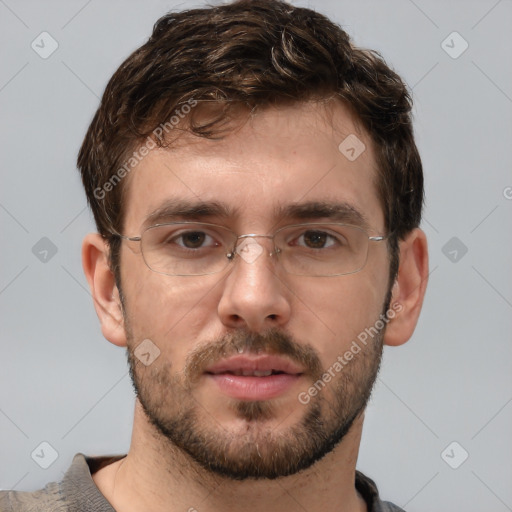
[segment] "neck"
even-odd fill
[[[213,474],[198,466],[190,457],[161,436],[148,421],[137,400],[131,446],[126,457],[100,470],[93,475],[93,480],[117,512],[140,512],[148,510],[155,512],[195,511],[206,512],[228,512],[240,510],[240,503],[246,512],[270,512],[283,510],[317,512],[335,511],[342,512],[366,512],[366,505],[355,489],[355,469],[362,428],[363,416],[357,418],[349,432],[335,449],[311,467],[296,474],[273,480],[269,479],[236,481]]]

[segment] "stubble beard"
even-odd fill
[[[134,355],[135,340],[144,338],[134,336],[126,314],[125,323],[128,340],[127,356],[134,389],[149,423],[155,428],[157,433],[206,472],[234,480],[259,479],[274,479],[291,475],[308,468],[334,449],[344,438],[357,418],[365,409],[379,371],[382,354],[383,329],[342,369],[336,377],[305,405],[297,401],[297,407],[304,410],[301,419],[293,425],[285,428],[278,425],[270,426],[280,416],[275,401],[244,401],[225,398],[237,421],[237,427],[229,429],[220,424],[207,410],[207,404],[200,404],[193,394],[194,388],[207,365],[222,358],[242,352],[260,352],[284,355],[305,367],[311,380],[305,389],[322,378],[324,371],[315,350],[309,345],[298,344],[288,335],[278,330],[270,330],[262,334],[238,330],[218,340],[205,343],[188,356],[184,371],[177,374],[168,362],[157,360],[147,367]]]

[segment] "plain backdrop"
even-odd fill
[[[512,510],[512,258],[512,152],[512,2],[491,0],[324,0],[298,1],[294,4],[314,8],[339,22],[360,46],[377,49],[411,86],[415,103],[415,131],[425,170],[427,204],[422,226],[429,238],[431,275],[421,319],[412,340],[400,348],[386,348],[383,367],[367,411],[358,468],[377,481],[382,496],[411,511],[464,512],[499,512]],[[80,250],[82,237],[94,228],[75,166],[77,152],[107,81],[123,60],[149,37],[154,22],[169,10],[201,6],[201,2],[94,0],[0,0],[0,109],[1,173],[0,206],[1,238],[0,292],[1,324],[0,421],[0,488],[33,490],[60,479],[77,451],[90,455],[126,453],[130,440],[134,399],[124,349],[114,347],[102,337],[81,267]],[[40,55],[57,45],[57,49],[45,59]]]

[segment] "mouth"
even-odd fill
[[[206,372],[212,375],[227,374],[239,376],[245,376],[266,377],[272,375],[282,374],[287,373],[282,371],[276,370],[262,370],[236,369],[234,370],[230,370],[214,372]]]
[[[219,362],[207,368],[205,372],[206,377],[214,382],[222,393],[236,399],[243,400],[266,400],[277,397],[283,394],[299,381],[304,374],[304,370],[296,364],[289,360],[280,356],[266,355],[253,356],[247,355],[239,355]]]

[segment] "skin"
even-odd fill
[[[298,345],[312,347],[324,369],[332,365],[358,335],[380,316],[388,289],[389,256],[385,242],[371,243],[366,266],[356,274],[325,278],[294,276],[282,272],[266,253],[250,264],[239,258],[225,273],[191,278],[164,276],[151,271],[144,263],[137,242],[122,242],[121,267],[125,316],[108,262],[108,249],[99,235],[90,233],[83,242],[83,263],[105,339],[116,345],[133,350],[142,339],[151,338],[161,352],[153,367],[137,367],[139,379],[162,401],[163,414],[174,414],[180,406],[168,398],[153,377],[160,371],[169,378],[182,376],[189,354],[239,329],[262,334],[273,328],[288,333]],[[271,233],[279,225],[298,221],[274,217],[275,206],[308,201],[332,200],[348,202],[365,214],[373,236],[384,234],[384,217],[374,183],[377,171],[371,142],[343,105],[307,103],[262,111],[221,140],[202,140],[184,133],[171,149],[153,149],[129,177],[124,235],[139,236],[145,217],[170,197],[218,201],[235,210],[229,219],[205,219],[228,227],[237,233]],[[149,420],[137,398],[131,445],[127,457],[102,469],[92,476],[97,486],[118,512],[139,511],[231,511],[242,509],[250,511],[305,510],[364,511],[366,506],[353,485],[364,415],[361,411],[340,443],[325,456],[305,470],[281,478],[237,481],[207,471],[167,440]],[[290,390],[270,403],[270,416],[260,421],[240,417],[232,401],[204,377],[181,402],[196,406],[201,424],[208,424],[220,438],[229,431],[237,439],[249,430],[252,441],[264,439],[265,431],[284,436],[303,419],[309,408],[298,401],[296,396],[313,384],[306,376]],[[428,276],[427,242],[424,232],[415,228],[400,244],[400,267],[390,304],[400,304],[401,310],[386,326],[382,343],[395,346],[405,343],[413,333],[421,309]],[[346,374],[352,379],[366,375],[363,361],[380,356],[376,353],[359,355],[323,391],[323,417],[332,419],[337,387]],[[352,163],[337,148],[348,134],[356,134],[367,149]],[[257,240],[271,251],[268,240]]]

